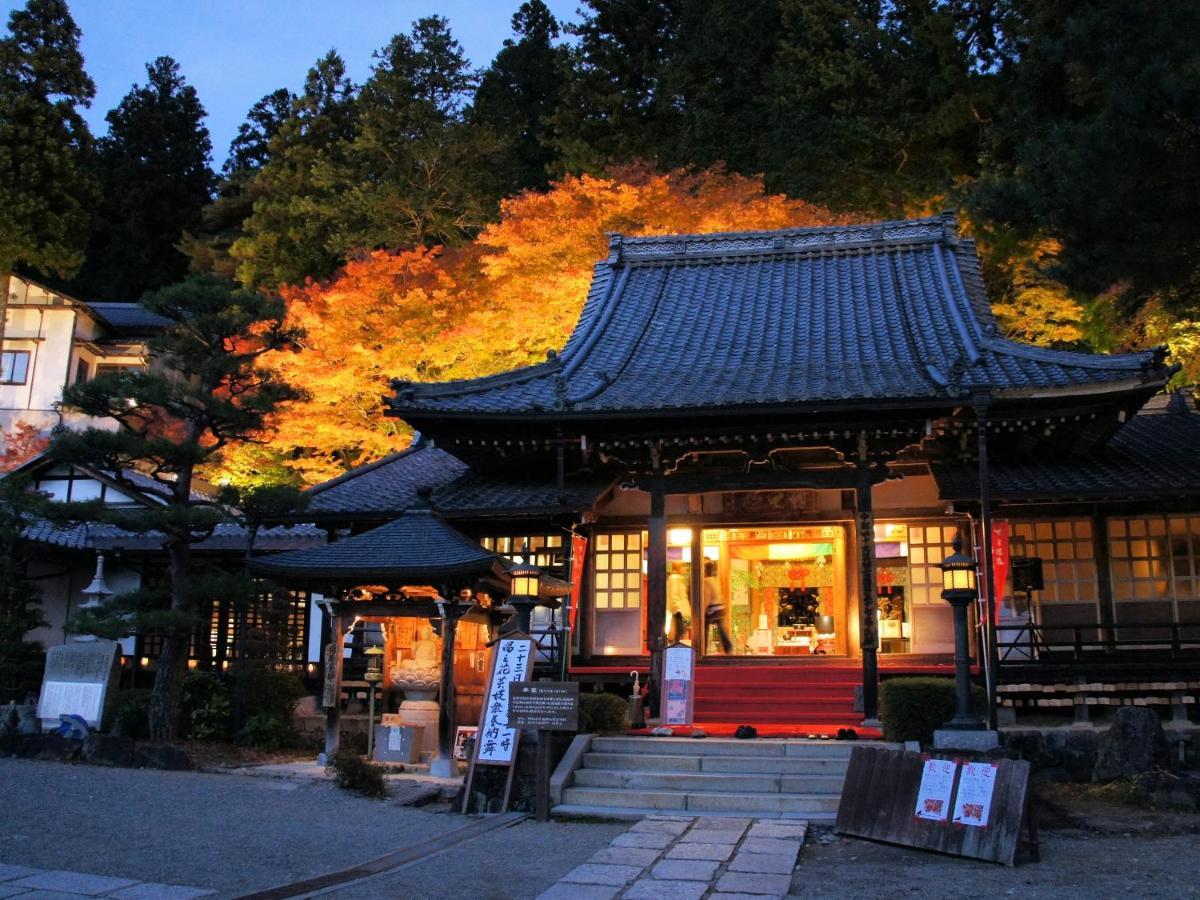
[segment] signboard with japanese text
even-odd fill
[[[989,820],[999,764],[991,763],[965,763],[962,767],[958,790],[954,807],[953,824],[977,827],[987,827]]]
[[[575,682],[540,682],[514,683],[510,688],[508,721],[513,727],[543,731],[575,731],[578,727],[579,697],[579,684]]]
[[[664,651],[662,696],[661,695],[661,721],[663,725],[688,725],[693,721],[695,651],[691,647],[680,643],[669,646]]]
[[[515,758],[518,731],[509,725],[508,716],[510,687],[513,683],[527,680],[533,664],[533,641],[524,637],[502,639],[495,645],[491,675],[484,701],[481,722],[476,744],[476,764],[510,765]]]
[[[914,812],[914,817],[933,821],[944,822],[949,815],[951,795],[959,766],[956,762],[948,760],[927,759],[923,767]]]

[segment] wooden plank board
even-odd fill
[[[1022,760],[1000,760],[996,769],[990,810],[985,826],[952,824],[953,816],[949,814],[943,822],[917,818],[915,812],[925,763],[930,757],[917,753],[868,747],[855,747],[852,751],[836,820],[836,829],[839,833],[879,841],[1010,865],[1014,864],[1017,847],[1024,831],[1033,831],[1028,818],[1030,763]],[[956,759],[951,811],[957,803],[962,771]]]

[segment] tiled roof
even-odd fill
[[[694,409],[839,404],[885,400],[949,401],[975,389],[1024,394],[1084,387],[1162,383],[1169,374],[1158,351],[1108,356],[1035,348],[1000,338],[986,300],[973,244],[958,239],[952,215],[911,221],[769,232],[629,238],[614,237],[609,258],[596,266],[590,293],[575,330],[561,354],[542,364],[495,376],[436,384],[397,383],[391,411],[419,422],[447,415],[538,414],[546,417]]]
[[[420,444],[358,468],[335,479],[315,486],[308,491],[309,503],[303,515],[319,520],[346,518],[380,518],[395,515],[418,505],[418,490],[432,488],[431,503],[436,510],[450,517],[472,515],[554,513],[591,508],[611,482],[569,480],[562,489],[552,482],[506,480],[472,471],[462,462],[447,452],[427,444]]]
[[[120,302],[99,302],[89,301],[85,305],[106,323],[115,334],[126,335],[148,335],[164,330],[174,324],[171,320],[148,311],[136,303]]]
[[[163,549],[164,536],[156,532],[137,533],[124,530],[114,525],[95,522],[61,525],[42,520],[35,520],[22,531],[26,540],[66,549],[101,551],[119,549],[131,551],[158,551]],[[260,529],[255,539],[255,550],[264,552],[290,550],[323,545],[327,539],[325,531],[309,524],[278,526]],[[247,530],[234,522],[217,525],[213,535],[191,546],[195,552],[223,552],[240,553],[245,549]]]
[[[456,480],[468,471],[467,466],[449,453],[431,446],[419,444],[359,467],[343,475],[310,488],[307,492],[309,500],[305,514],[319,519],[351,514],[397,514],[415,506],[420,488],[436,489]]]
[[[1017,459],[994,459],[989,469],[993,497],[1000,499],[1072,499],[1121,499],[1147,496],[1166,497],[1200,496],[1200,418],[1191,399],[1180,393],[1155,397],[1142,412],[1124,425],[1103,449],[1076,456],[1031,455]],[[979,492],[977,467],[937,463],[932,467],[942,500],[978,500]]]
[[[253,572],[278,577],[317,577],[333,581],[346,580],[364,583],[376,580],[396,584],[406,581],[437,582],[438,578],[487,573],[500,566],[500,558],[450,526],[428,508],[417,508],[408,511],[392,522],[361,534],[315,548],[271,555],[253,559],[249,565]]]

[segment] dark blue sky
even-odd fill
[[[361,83],[369,71],[372,53],[397,32],[407,31],[414,19],[434,13],[448,17],[453,32],[475,66],[487,65],[510,33],[510,19],[520,0],[245,0],[70,0],[71,11],[82,32],[86,66],[97,87],[97,96],[87,116],[95,135],[106,132],[105,113],[119,102],[133,84],[145,81],[145,63],[160,55],[174,56],[207,110],[216,166],[224,160],[228,145],[251,104],[278,87],[299,88],[309,66],[332,46],[344,56],[352,77]],[[574,19],[577,0],[545,0],[559,19]],[[2,0],[5,22],[9,11],[25,3]]]

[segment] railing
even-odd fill
[[[1024,624],[1011,640],[997,640],[997,646],[1001,664],[1026,664],[1039,661],[1050,663],[1075,662],[1100,658],[1110,658],[1135,651],[1165,651],[1169,658],[1187,655],[1200,655],[1200,623],[1123,621],[1109,624],[1093,622],[1047,625],[1032,623]],[[1137,637],[1127,636],[1130,631],[1139,632]]]

